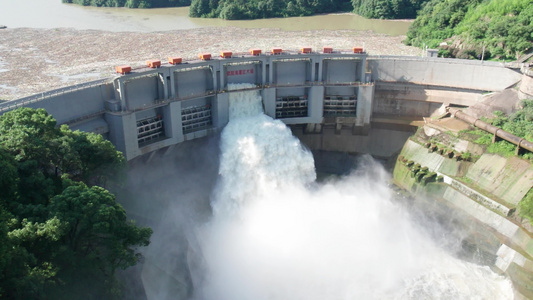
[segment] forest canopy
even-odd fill
[[[86,6],[111,7],[143,8],[173,7],[186,6],[191,5],[191,0],[62,0],[63,3],[71,3]]]
[[[430,0],[352,0],[353,9],[355,13],[367,18],[380,19],[412,19],[416,17],[417,11],[421,8],[423,4]]]
[[[350,0],[297,0],[293,1],[279,0],[226,0],[222,1],[216,0],[192,0],[189,12],[189,16],[194,17],[200,17],[230,19],[253,19],[279,17],[306,16],[319,13],[326,13],[352,10]]]
[[[529,0],[431,0],[422,8],[407,34],[406,44],[420,47],[427,46],[431,48],[439,47],[441,43],[446,42],[441,48],[440,54],[445,57],[476,58],[516,59],[531,49],[533,45],[533,2]]]
[[[192,17],[201,17],[231,19],[250,19],[279,17],[306,16],[321,13],[327,13],[345,11],[352,11],[367,18],[388,19],[413,18],[416,16],[416,12],[426,0],[312,0],[297,0],[293,1],[279,0],[226,0],[222,1],[214,0],[192,0],[189,15]]]
[[[125,170],[125,160],[121,152],[117,151],[112,144],[100,135],[71,130],[65,125],[57,127],[56,120],[43,109],[22,108],[0,115],[0,222],[0,299],[112,299],[121,296],[114,275],[116,270],[135,265],[141,257],[135,248],[148,245],[152,229],[138,227],[127,219],[125,210],[115,200],[115,196],[103,187],[120,182]]]

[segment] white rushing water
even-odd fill
[[[230,121],[222,133],[221,147],[220,180],[213,203],[214,217],[199,233],[199,241],[205,261],[206,276],[197,298],[216,300],[304,299],[308,300],[371,299],[512,299],[513,295],[510,281],[494,273],[488,268],[460,261],[436,247],[432,241],[410,221],[406,212],[391,200],[391,193],[386,185],[387,175],[379,165],[369,160],[363,169],[339,181],[321,184],[313,183],[316,177],[311,153],[304,149],[284,124],[263,114],[260,97],[257,90],[230,94]],[[233,89],[247,86],[238,84]]]

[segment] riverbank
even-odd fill
[[[263,29],[206,27],[206,28],[147,33],[137,32],[112,32],[91,30],[8,28],[0,31],[0,100],[11,100],[54,89],[98,79],[115,76],[114,66],[128,64],[133,67],[144,65],[147,59],[160,59],[165,62],[168,56],[180,56],[186,59],[194,59],[200,51],[216,54],[221,50],[230,50],[234,52],[245,52],[252,48],[259,48],[265,51],[274,47],[296,50],[305,45],[319,50],[324,46],[331,46],[335,49],[350,49],[355,46],[364,46],[368,53],[374,55],[421,55],[421,49],[405,46],[401,42],[406,36],[391,36],[370,31],[340,30],[287,31],[267,28]]]

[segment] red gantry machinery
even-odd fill
[[[220,57],[223,58],[227,59],[232,57],[232,52],[230,51],[221,51],[220,53]]]
[[[182,58],[180,57],[169,57],[168,60],[169,63],[173,65],[176,65],[182,63]]]
[[[115,68],[116,72],[121,74],[123,75],[127,74],[131,72],[131,66],[127,65],[124,65],[120,66],[116,66]]]
[[[203,60],[211,60],[211,54],[209,53],[200,53],[199,56],[200,59]]]
[[[262,51],[261,49],[250,49],[249,51],[252,56],[257,56],[261,55]]]
[[[161,61],[159,60],[147,60],[146,63],[147,66],[151,68],[159,68],[161,65]]]

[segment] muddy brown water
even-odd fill
[[[90,29],[112,31],[123,31],[146,32],[213,27],[268,28],[278,28],[291,31],[312,30],[369,30],[390,35],[404,35],[412,21],[408,20],[371,20],[349,13],[320,15],[307,17],[301,17],[235,21],[216,19],[188,18],[188,7],[152,9],[136,9],[85,7],[77,5],[61,3],[61,0],[3,0],[0,4],[0,24],[12,28],[24,27],[33,28],[61,28]]]

